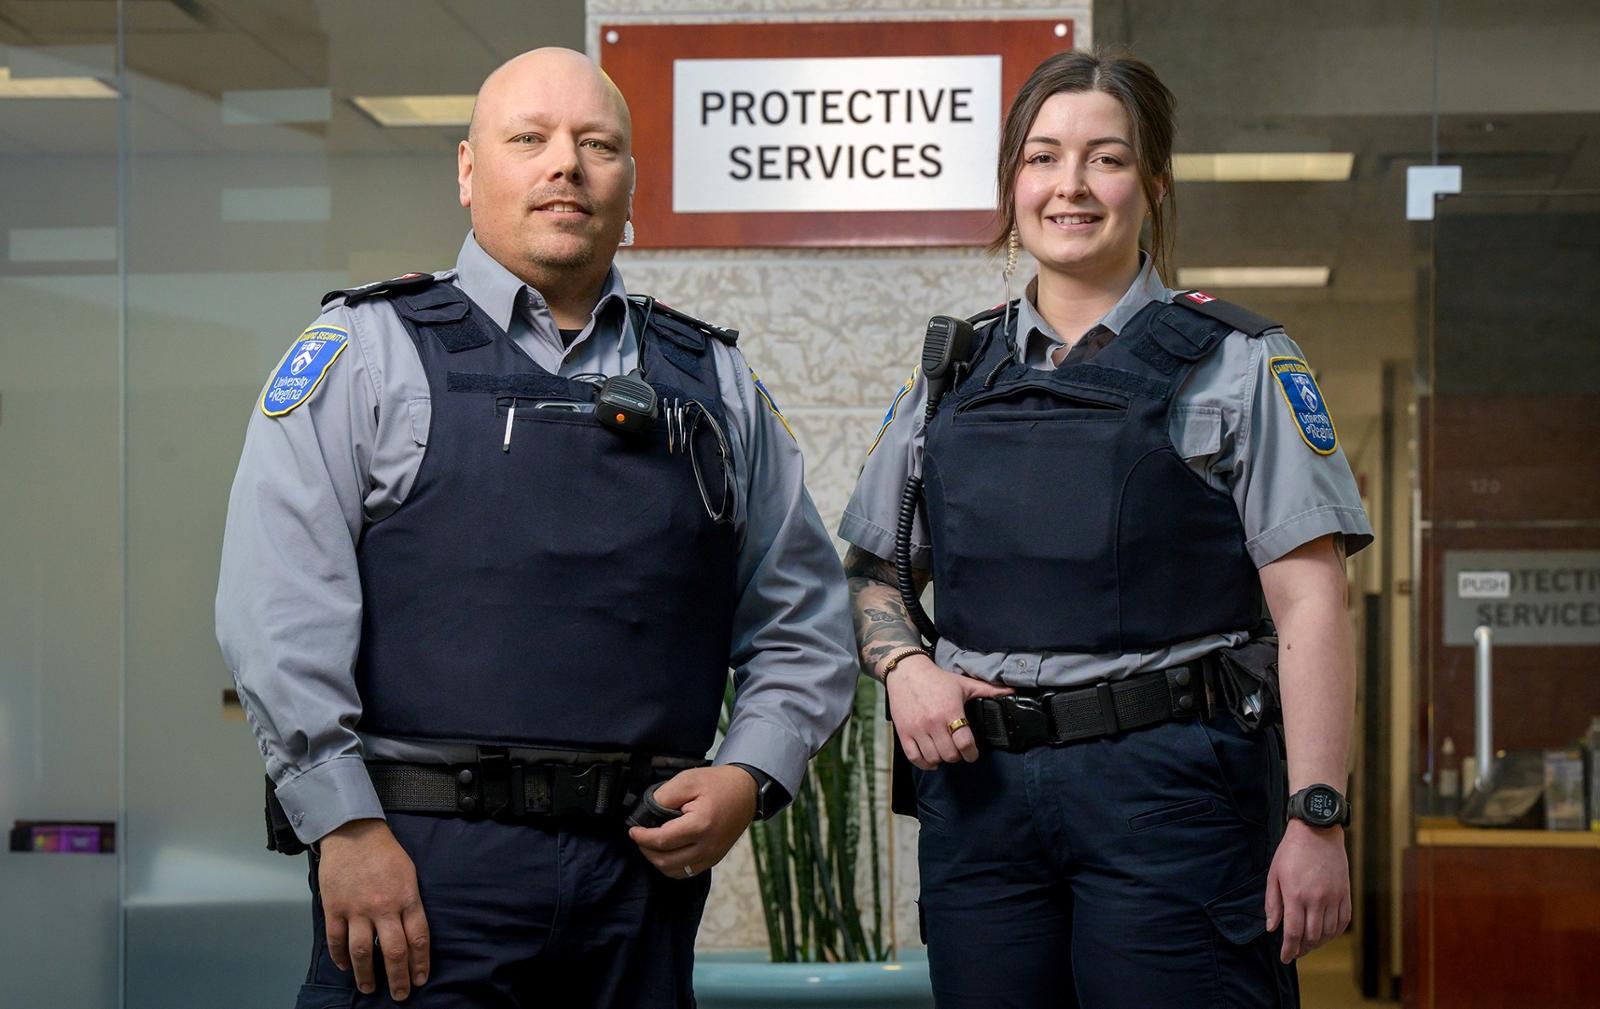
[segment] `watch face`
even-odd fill
[[[1309,789],[1304,800],[1304,808],[1309,820],[1323,824],[1331,824],[1337,820],[1337,796],[1332,789],[1321,787]]]

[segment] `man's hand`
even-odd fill
[[[359,989],[368,995],[375,990],[373,937],[376,933],[391,996],[397,1002],[407,998],[413,985],[425,984],[429,971],[429,933],[412,861],[393,836],[384,821],[367,819],[345,823],[320,841],[319,886],[330,956],[341,971],[353,968]]]
[[[1269,933],[1283,925],[1283,943],[1279,960],[1287,964],[1343,933],[1351,919],[1352,907],[1348,864],[1344,844],[1344,833],[1341,827],[1315,828],[1291,818],[1268,875],[1265,911]]]
[[[969,698],[1005,696],[1014,693],[1012,689],[943,670],[927,657],[915,655],[900,662],[886,679],[889,707],[902,748],[912,764],[923,770],[935,770],[943,763],[978,760],[979,753],[972,729],[964,726],[952,733],[948,724],[964,716],[964,705]]]
[[[753,819],[756,811],[756,782],[750,773],[736,766],[718,766],[684,770],[662,784],[655,793],[655,801],[668,808],[681,809],[682,815],[657,828],[631,827],[629,835],[650,863],[665,875],[679,880],[705,871],[721,861]]]

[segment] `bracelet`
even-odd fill
[[[876,678],[881,682],[886,682],[887,676],[904,660],[914,655],[919,655],[931,658],[927,650],[919,645],[906,646],[891,653],[886,660],[881,671]]]

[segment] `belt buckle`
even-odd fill
[[[1049,715],[1038,698],[1013,696],[1000,699],[1000,710],[1007,737],[1008,750],[1018,752],[1050,742]]]

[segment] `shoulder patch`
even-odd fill
[[[897,392],[883,418],[879,429],[875,436],[866,454],[870,456],[877,447],[887,429],[896,417],[898,408],[904,398],[913,388],[921,366],[913,367],[911,375]]]
[[[1270,330],[1283,328],[1281,324],[1238,305],[1217,298],[1202,291],[1194,290],[1174,294],[1173,301],[1212,318],[1225,323],[1248,336],[1258,337]]]
[[[1299,431],[1307,446],[1320,455],[1331,455],[1337,450],[1337,435],[1333,420],[1309,366],[1299,358],[1283,356],[1270,358],[1268,364]]]
[[[283,417],[309,399],[336,360],[348,344],[348,331],[338,327],[318,324],[306,329],[294,343],[262,393],[260,408],[267,417]]]
[[[759,398],[767,408],[781,423],[792,439],[795,439],[794,431],[775,403],[771,395],[754,370],[750,369],[752,382]]]

